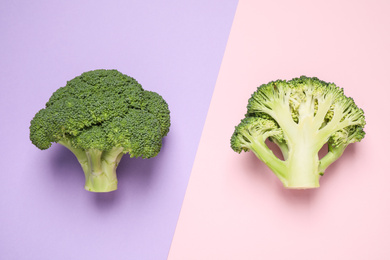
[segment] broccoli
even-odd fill
[[[365,119],[363,110],[357,107],[353,99],[345,96],[342,88],[338,88],[335,84],[322,81],[314,77],[301,76],[290,81],[278,80],[261,85],[252,95],[248,101],[247,112],[242,120],[236,127],[230,141],[231,147],[236,153],[251,151],[273,171],[286,188],[305,189],[319,187],[319,180],[328,166],[339,158],[349,144],[361,141],[365,135],[363,129],[365,125]],[[281,151],[284,159],[279,159],[266,144],[267,139],[277,145]],[[328,153],[320,159],[318,153],[324,145],[328,145]]]
[[[30,130],[30,141],[41,150],[47,149],[54,143],[58,143],[68,148],[77,158],[82,167],[85,177],[85,189],[92,192],[109,192],[117,189],[117,182],[116,169],[123,155],[128,154],[132,157],[150,158],[154,157],[159,153],[162,146],[162,139],[169,132],[170,124],[170,111],[167,103],[159,94],[146,90],[133,78],[114,70],[100,70],[86,72],[67,82],[66,86],[60,88],[53,93],[45,107],[38,112],[31,121]]]

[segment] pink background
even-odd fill
[[[389,141],[387,135],[389,123],[388,111],[390,43],[390,1],[272,1],[240,0],[238,6],[201,139],[169,255],[169,260],[184,259],[353,259],[390,259],[390,188],[390,171],[387,166]],[[258,85],[277,79],[290,79],[301,75],[314,76],[343,87],[347,96],[353,97],[358,106],[364,109],[367,122],[365,139],[360,143],[350,145],[343,156],[329,168],[320,181],[321,187],[315,190],[286,190],[270,170],[251,153],[236,154],[230,148],[229,140],[234,128],[245,114],[247,101]]]

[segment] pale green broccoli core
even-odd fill
[[[66,86],[55,91],[47,103],[45,108],[40,110],[31,121],[30,136],[32,143],[42,150],[47,149],[54,143],[58,143],[68,148],[77,158],[85,174],[85,189],[94,192],[109,192],[117,189],[117,182],[116,169],[123,155],[128,154],[132,157],[151,158],[159,154],[162,144],[162,138],[167,135],[170,125],[170,113],[167,103],[158,93],[144,90],[136,80],[115,70],[93,70],[85,73],[67,82]]]
[[[356,106],[352,99],[345,96],[342,89],[317,79],[303,76],[289,81],[275,81],[259,87],[249,100],[247,115],[236,128],[231,139],[231,148],[238,153],[242,151],[251,151],[270,168],[287,188],[314,188],[319,187],[319,179],[324,173],[325,169],[341,156],[348,144],[360,141],[365,135],[363,128],[365,124],[364,112]],[[277,158],[264,142],[268,139],[277,144],[282,152],[284,160]],[[328,147],[328,152],[323,158],[319,159],[318,152],[326,143]]]
[[[69,142],[63,140],[58,142],[69,149],[76,156],[78,161],[83,169],[85,177],[85,189],[92,192],[107,192],[116,190],[118,181],[117,180],[116,170],[119,163],[123,155],[123,148],[116,147],[111,149],[112,150],[103,151],[93,148],[85,150],[78,148],[73,147]]]

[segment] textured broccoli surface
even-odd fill
[[[366,123],[363,110],[357,107],[353,99],[345,96],[342,88],[338,87],[334,84],[322,81],[317,78],[302,76],[289,81],[279,80],[270,82],[261,86],[253,93],[248,102],[246,115],[236,127],[231,139],[231,148],[238,153],[251,151],[273,171],[286,188],[314,188],[319,187],[319,180],[328,166],[339,158],[349,144],[360,141],[365,137],[364,127]],[[275,143],[280,149],[283,155],[283,160],[276,157],[266,144],[267,139]],[[326,143],[328,147],[328,152],[323,158],[319,159],[318,152]]]
[[[153,158],[160,152],[163,137],[168,134],[170,126],[170,111],[167,103],[160,95],[154,92],[144,90],[136,80],[115,70],[95,70],[84,73],[67,82],[66,86],[62,87],[55,91],[46,104],[46,107],[40,110],[31,121],[30,130],[30,141],[41,150],[47,149],[54,143],[62,144],[75,154],[83,169],[86,180],[85,189],[94,192],[109,192],[117,189],[117,182],[116,169],[123,155],[128,154],[132,157]]]

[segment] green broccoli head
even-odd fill
[[[357,107],[353,99],[345,96],[343,90],[332,83],[328,83],[315,78],[303,76],[288,81],[282,80],[273,81],[262,85],[249,97],[246,116],[236,128],[231,138],[231,147],[235,152],[252,151],[273,170],[287,188],[313,188],[319,186],[319,178],[328,166],[340,157],[347,146],[352,143],[361,141],[364,137],[365,118],[363,110]],[[284,160],[277,159],[264,143],[267,138],[279,146],[284,156]],[[328,145],[329,151],[320,161],[317,153],[324,145]]]
[[[75,154],[83,168],[86,176],[86,189],[92,191],[108,191],[116,189],[116,175],[115,170],[122,155],[127,153],[132,157],[152,158],[158,154],[162,146],[162,138],[168,134],[170,126],[170,111],[167,103],[160,95],[154,92],[144,90],[136,80],[115,70],[95,70],[84,73],[67,82],[66,86],[59,88],[50,98],[45,107],[38,112],[31,121],[30,130],[30,138],[33,144],[42,150],[47,149],[54,143],[59,143],[66,146]],[[110,167],[104,165],[111,162]],[[90,165],[94,163],[98,165]]]
[[[231,139],[231,147],[235,152],[240,153],[243,151],[248,151],[252,149],[252,145],[259,143],[264,143],[269,137],[282,143],[284,139],[282,130],[276,123],[273,119],[266,119],[262,117],[245,117],[238,126],[236,126],[235,130]]]
[[[114,145],[114,147],[123,147],[123,153],[128,153],[132,157],[152,158],[158,154],[161,148],[162,132],[162,127],[160,121],[152,114],[146,111],[140,110],[131,110],[125,117],[117,117],[107,123],[106,128],[108,142]]]

